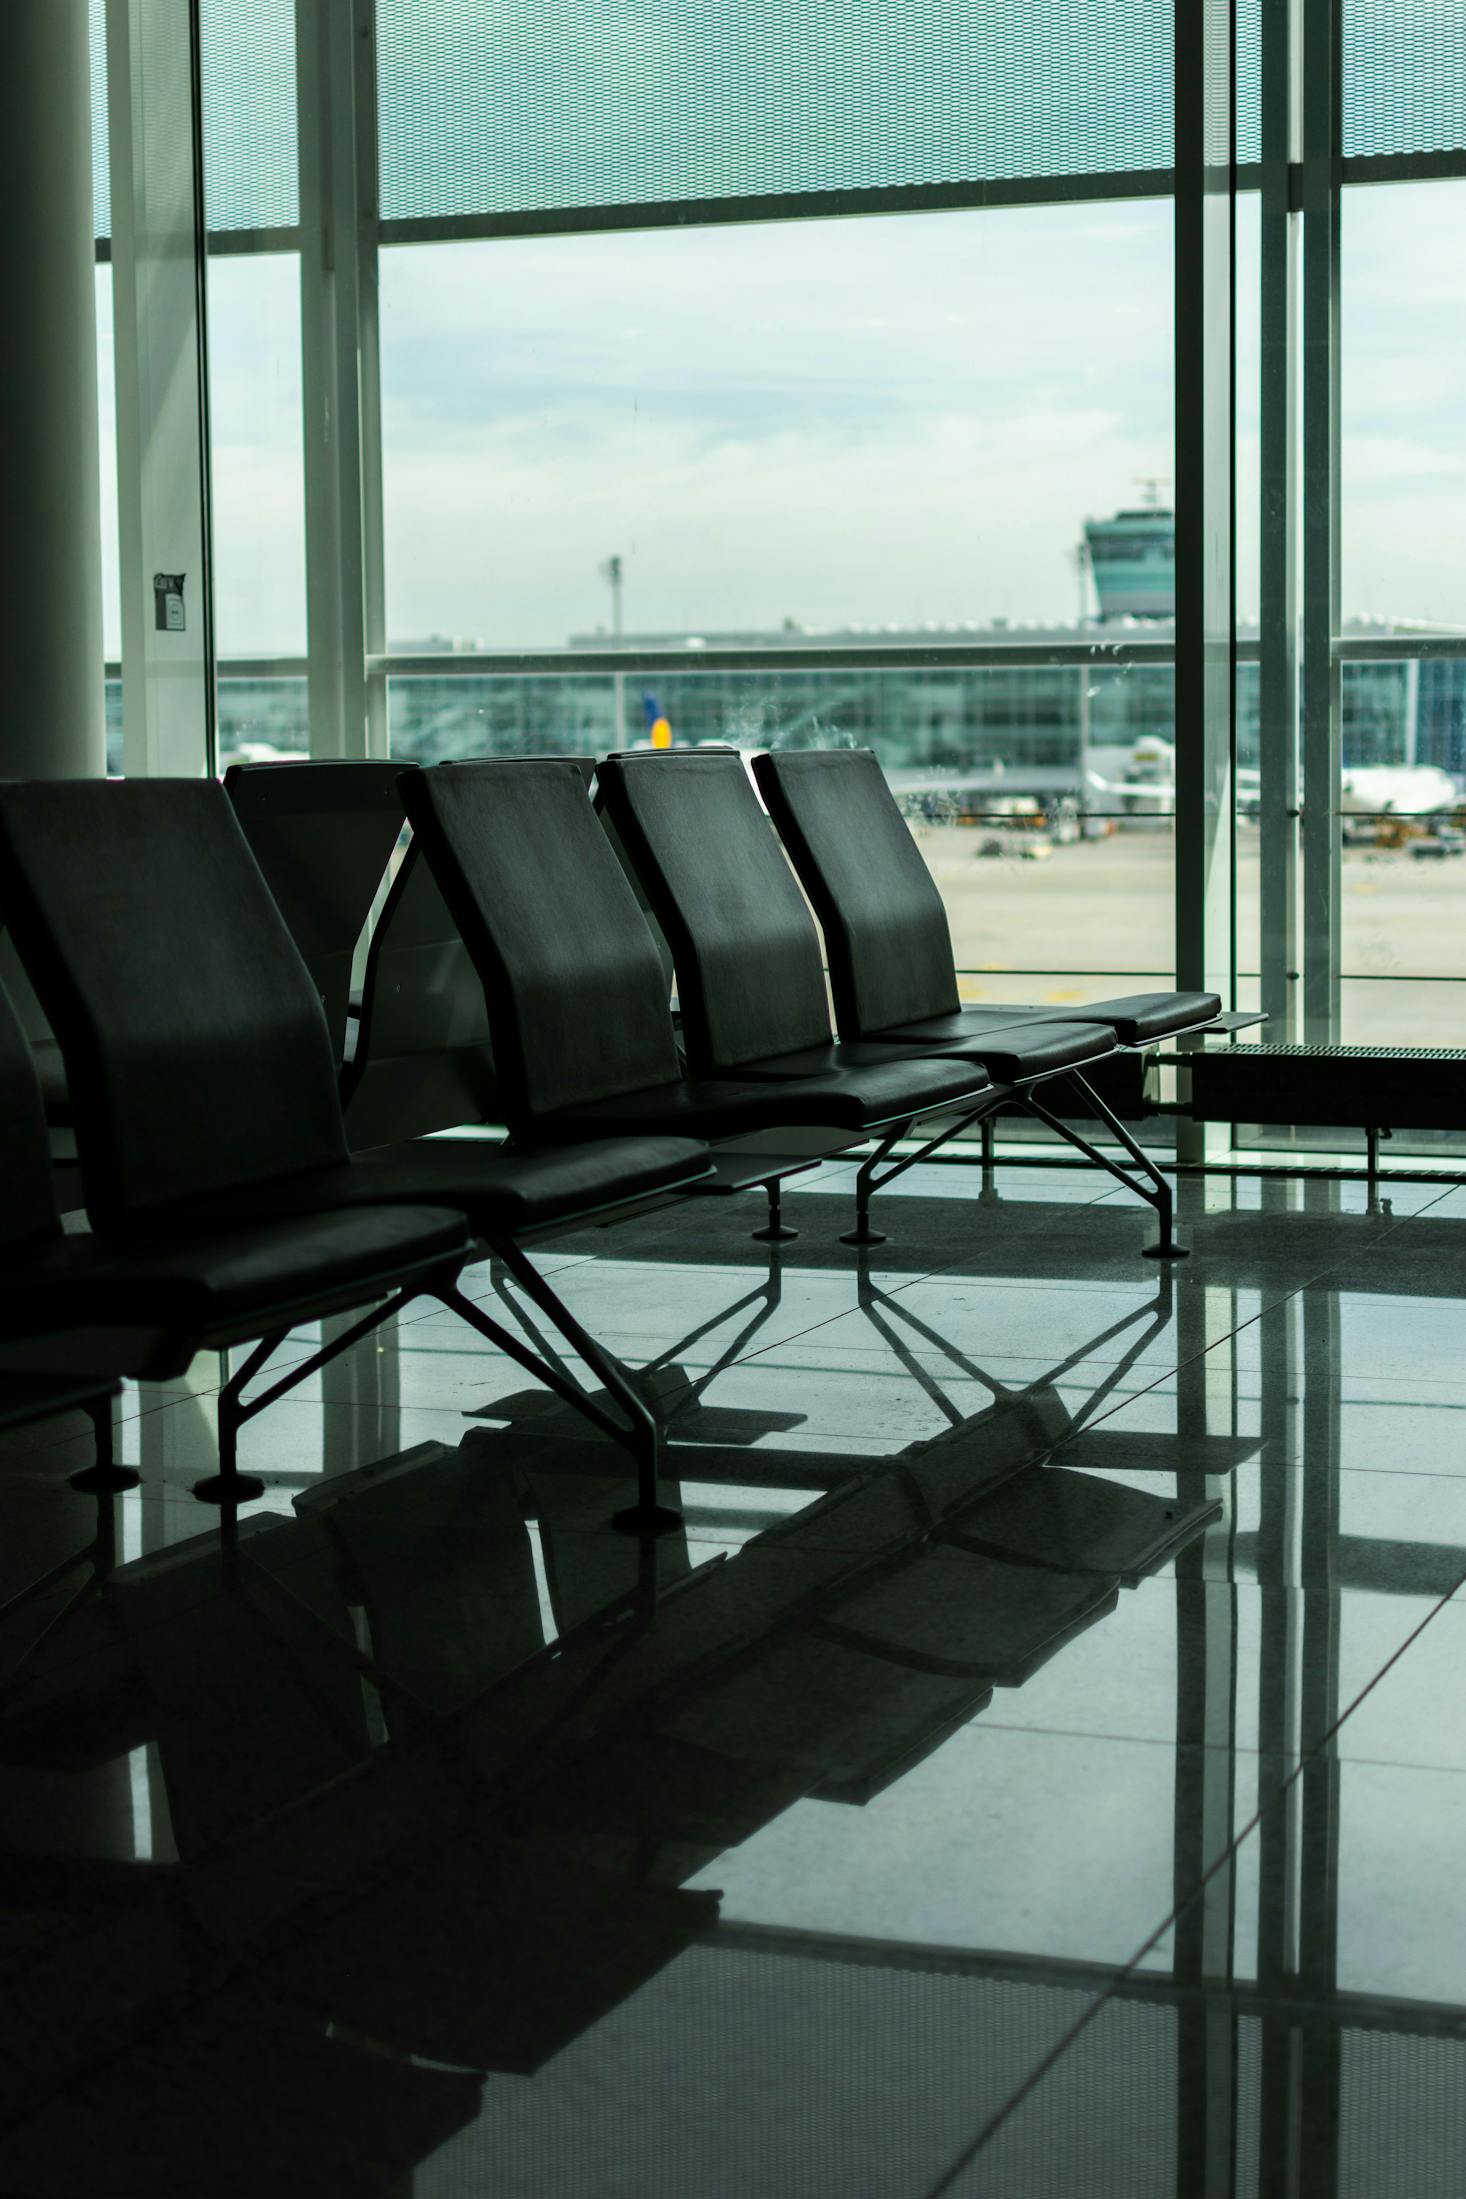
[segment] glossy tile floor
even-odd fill
[[[883,1199],[889,1242],[860,1266],[843,1246],[850,1172],[830,1167],[788,1202],[801,1233],[769,1270],[747,1206],[673,1209],[541,1253],[575,1314],[622,1355],[657,1367],[685,1530],[640,1546],[605,1524],[628,1490],[623,1458],[439,1308],[357,1348],[246,1428],[241,1460],[270,1486],[226,1531],[189,1488],[212,1464],[217,1355],[176,1386],[126,1392],[118,1445],[142,1486],[101,1508],[68,1486],[91,1438],[61,1420],[4,1446],[0,1730],[0,2191],[9,2199],[271,2199],[413,2193],[415,2199],[1149,2199],[1149,2195],[1462,2199],[1466,2184],[1466,1190],[1250,1180],[1182,1186],[1187,1262],[1161,1271],[1140,1257],[1150,1218],[1084,1171],[1008,1168],[989,1196],[969,1168],[920,1169]],[[484,1268],[469,1286],[509,1318],[516,1299]]]

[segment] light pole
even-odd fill
[[[1088,661],[1081,661],[1078,670],[1077,712],[1079,785],[1078,790],[1079,835],[1081,844],[1087,839],[1088,785],[1090,734],[1090,684],[1093,667]],[[1089,550],[1086,538],[1082,535],[1073,553],[1077,579],[1077,626],[1079,637],[1083,639],[1089,620],[1088,598]]]
[[[613,647],[619,649],[623,635],[623,560],[621,555],[612,553],[600,568],[602,576],[608,581],[611,590]],[[616,745],[620,745],[625,736],[624,715],[624,676],[618,671],[614,677],[614,708]]]

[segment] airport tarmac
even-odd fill
[[[1045,859],[1024,859],[1022,836],[984,826],[918,825],[915,833],[946,900],[965,997],[974,1000],[1031,1000],[1056,1004],[1174,983],[1173,834],[1169,826],[1117,830],[1107,838],[1054,847]],[[1343,853],[1343,1044],[1466,1045],[1466,858],[1426,859],[1406,849],[1346,848]],[[1256,1003],[1260,866],[1257,828],[1242,827],[1237,848],[1239,1006]],[[981,851],[996,842],[1015,851],[991,856]]]

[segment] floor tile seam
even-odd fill
[[[1258,1760],[1269,1753],[1259,1748],[1214,1742],[1178,1743],[1173,1732],[1165,1735],[1102,1731],[1039,1723],[1019,1718],[1005,1719],[980,1712],[954,1736],[954,1740],[980,1740],[983,1731],[994,1731],[1065,1740],[1163,1749],[1173,1753],[1180,1745],[1201,1756],[1220,1756],[1247,1761]]]
[[[1100,2014],[1116,1998],[1129,1967],[1116,1975],[1105,1985],[1097,1987],[1090,2005],[1082,2010],[1004,2101],[990,2113],[975,2138],[951,2161],[934,2182],[926,2185],[912,2199],[946,2199],[1008,2118],[1019,2109]]]
[[[1173,1736],[1093,1730],[999,1718],[984,1712],[976,1715],[952,1740],[980,1740],[983,1732],[1001,1732],[1088,1743],[1165,1749],[1173,1754],[1180,1744],[1197,1757],[1225,1757],[1240,1763],[1259,1764],[1275,1753],[1256,1746],[1202,1741],[1178,1744]],[[1338,1760],[1345,1764],[1391,1771],[1449,1773],[1466,1780],[1466,1764],[1425,1763],[1412,1758],[1383,1758],[1371,1755],[1350,1754]],[[1299,1763],[1314,1752],[1312,1748],[1299,1752]]]
[[[1158,1370],[1153,1379],[1132,1390],[1122,1390],[1118,1387],[1104,1403],[1102,1409],[1076,1423],[1070,1434],[1063,1438],[1064,1443],[1072,1441],[1160,1388],[1179,1373],[1181,1365],[1190,1365],[1194,1358],[1207,1356],[1202,1352],[1174,1367],[1165,1367]],[[1042,1455],[1051,1460],[1062,1444]],[[1177,1435],[1178,1445],[1187,1439]]]
[[[1029,2099],[1101,2012],[1119,1996],[1124,1986],[1177,1921],[1191,1907],[1221,1870],[1230,1866],[1240,1846],[1257,1829],[1266,1808],[1275,1807],[1299,1779],[1315,1751],[1307,1751],[1264,1804],[1260,1804],[1198,1880],[1183,1902],[1174,1903],[1143,1943],[1097,1994],[1093,2004],[1079,2015],[1066,2033],[1051,2047],[1006,2100],[993,2110],[975,2136],[933,2183],[924,2189],[918,2199],[944,2199],[1013,2114]]]
[[[754,1344],[746,1353],[740,1353],[726,1363],[728,1367],[749,1365],[769,1352],[787,1347],[835,1323],[849,1318],[851,1313],[860,1309],[847,1306],[819,1318],[802,1327],[761,1345]],[[923,1282],[931,1278],[926,1274],[910,1277],[910,1283]],[[909,1285],[904,1284],[885,1295],[895,1296]]]
[[[1110,2002],[1183,1914],[1192,1908],[1218,1874],[1232,1866],[1240,1850],[1258,1828],[1266,1811],[1274,1809],[1301,1780],[1312,1763],[1324,1754],[1344,1724],[1383,1680],[1451,1599],[1444,1596],[1431,1609],[1315,1743],[1301,1751],[1297,1762],[1272,1795],[1260,1802],[1242,1826],[1236,1830],[1181,1902],[1176,1903],[1110,1982],[1004,2103],[994,2110],[972,2140],[918,2199],[944,2199],[974,2160]]]

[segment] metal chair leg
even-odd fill
[[[784,1225],[782,1221],[781,1186],[780,1181],[774,1180],[765,1185],[768,1202],[768,1219],[765,1227],[750,1233],[755,1241],[772,1243],[792,1241],[798,1237],[799,1230]]]
[[[69,1477],[70,1486],[86,1493],[108,1495],[126,1491],[139,1486],[141,1477],[137,1470],[116,1464],[111,1396],[95,1400],[87,1409],[94,1429],[95,1453],[93,1465]]]

